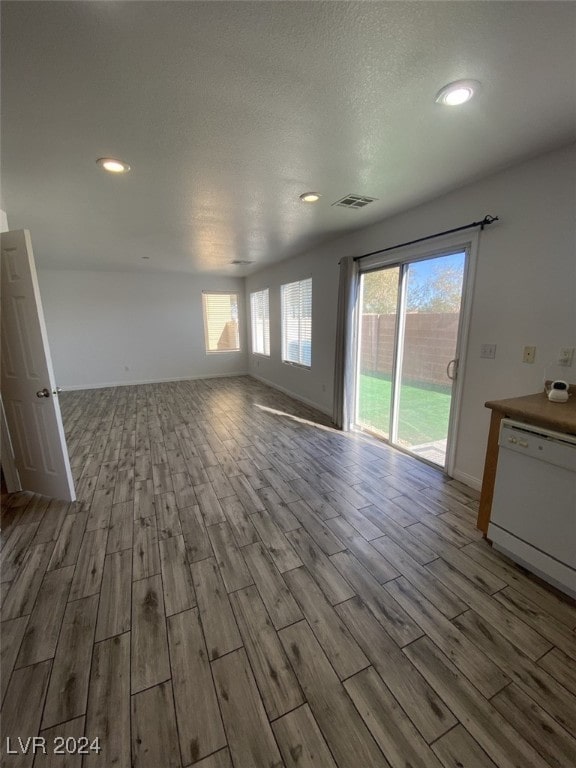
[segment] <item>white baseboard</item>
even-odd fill
[[[317,403],[291,391],[263,377],[250,372],[248,375],[272,388],[277,390],[302,403],[317,410],[331,418],[333,413]]]
[[[238,372],[234,373],[217,374],[201,375],[192,375],[180,377],[174,377],[163,379],[155,379],[143,380],[125,381],[102,383],[75,385],[60,385],[63,392],[67,391],[84,390],[114,387],[164,383],[180,381],[219,378],[225,378],[245,376],[249,376],[249,372]]]
[[[482,481],[479,479],[466,473],[454,470],[452,477],[457,480],[470,487],[476,490],[481,490]]]

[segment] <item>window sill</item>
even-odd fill
[[[311,365],[307,365],[290,361],[286,360],[282,360],[282,363],[289,366],[299,368],[305,370],[311,370]]]

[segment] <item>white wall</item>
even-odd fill
[[[460,368],[465,380],[456,450],[456,477],[478,486],[482,475],[489,417],[484,401],[526,394],[541,390],[545,365],[555,360],[559,346],[576,346],[576,146],[572,146],[532,159],[406,212],[328,243],[312,251],[255,274],[246,280],[247,292],[270,287],[271,334],[271,359],[249,356],[250,372],[330,412],[332,408],[333,375],[339,257],[346,255],[359,255],[481,219],[487,213],[500,216],[500,221],[481,234],[467,355]],[[309,371],[288,366],[281,363],[280,310],[280,284],[311,275],[313,279],[313,316],[312,367]],[[497,357],[493,360],[479,358],[481,343],[497,343]],[[536,345],[536,363],[530,366],[521,362],[523,345]],[[576,383],[576,368],[566,369],[566,377]]]
[[[249,307],[249,292],[269,287],[270,315],[270,357],[249,354],[250,373],[276,386],[332,416],[332,401],[334,366],[334,350],[336,326],[336,306],[339,278],[337,259],[324,260],[321,256],[315,255],[311,257],[300,257],[282,262],[275,268],[264,271],[247,279],[247,289],[246,306]],[[280,286],[285,283],[304,279],[312,277],[312,364],[310,369],[281,363],[281,309]],[[250,333],[247,340],[250,346]]]
[[[209,276],[200,278],[180,274],[148,273],[123,273],[61,270],[38,270],[39,282],[57,383],[64,388],[90,388],[99,386],[247,373],[247,360],[245,339],[244,280]],[[204,345],[202,289],[238,291],[240,295],[241,352],[206,354]]]
[[[15,492],[21,490],[21,485],[16,466],[7,422],[1,396],[0,399],[0,446],[2,453],[0,460],[8,492]],[[0,232],[5,232],[9,230],[7,215],[5,211],[0,208]]]

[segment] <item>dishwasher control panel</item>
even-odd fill
[[[540,429],[536,427],[504,418],[501,423],[499,442],[500,447],[520,453],[542,461],[551,463],[569,470],[576,471],[576,436]]]

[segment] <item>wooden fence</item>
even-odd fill
[[[459,313],[408,313],[406,316],[405,341],[402,373],[404,380],[427,385],[449,385],[449,380],[446,373],[447,365],[455,356],[459,317]],[[364,314],[362,318],[362,325],[360,369],[363,374],[387,377],[392,375],[394,339],[395,333],[396,315]]]

